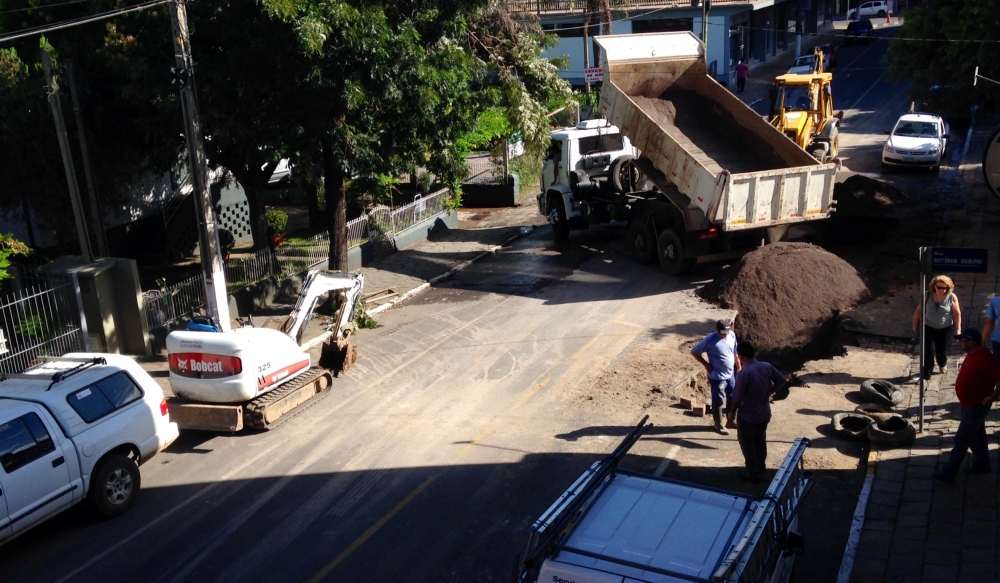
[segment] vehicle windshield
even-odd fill
[[[938,137],[938,125],[936,122],[924,121],[900,121],[892,132],[894,136],[909,137]]]
[[[809,86],[785,86],[783,89],[783,102],[785,110],[793,110],[804,111],[812,109],[812,105],[811,92]]]
[[[802,56],[797,58],[794,63],[793,67],[807,66],[811,66],[813,58],[813,56]]]
[[[609,152],[618,151],[624,149],[624,143],[621,135],[617,133],[611,133],[607,134],[600,134],[596,136],[579,138],[579,150],[582,155],[604,152]]]

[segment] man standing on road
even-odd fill
[[[766,442],[766,430],[771,417],[769,401],[770,395],[780,390],[787,382],[786,377],[769,363],[756,360],[754,346],[748,342],[741,342],[736,349],[742,367],[735,376],[735,388],[727,414],[730,425],[738,410],[737,433],[738,441],[745,460],[745,470],[739,474],[741,478],[752,483],[759,483],[761,474],[766,470],[767,447]]]
[[[735,68],[737,85],[737,93],[743,93],[745,88],[746,80],[748,76],[748,66],[741,58]]]
[[[729,430],[722,424],[721,410],[724,400],[731,396],[734,386],[734,370],[739,372],[740,366],[736,356],[737,340],[732,328],[732,320],[724,319],[716,322],[716,331],[705,338],[691,350],[693,357],[701,363],[706,369],[711,390],[712,402],[712,410],[716,431],[724,435],[729,435]],[[703,358],[703,354],[708,354],[708,359]]]
[[[936,480],[953,483],[968,449],[972,450],[973,456],[972,463],[967,469],[967,473],[989,473],[991,468],[988,456],[988,441],[985,425],[985,419],[991,408],[992,404],[1000,395],[997,385],[1000,380],[1000,364],[981,343],[982,337],[978,330],[968,329],[955,336],[966,355],[956,378],[955,389],[961,408],[961,421],[954,438],[954,445],[947,463],[942,470],[933,474]]]
[[[996,322],[1000,315],[1000,296],[996,296],[989,302],[986,315],[987,319],[983,330],[982,345],[992,349],[995,357],[1000,361],[1000,328],[996,328]]]

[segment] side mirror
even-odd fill
[[[950,135],[949,133],[945,133],[943,136],[943,139],[950,139]]]
[[[796,555],[802,555],[804,552],[804,537],[800,534],[794,531],[788,531],[786,538],[785,550],[790,553]]]
[[[891,135],[891,130],[885,130],[884,133],[886,135]]]

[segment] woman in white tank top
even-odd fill
[[[929,286],[929,294],[924,309],[925,334],[926,338],[925,347],[923,377],[929,379],[934,367],[935,359],[942,374],[947,371],[947,349],[950,337],[954,334],[960,334],[962,329],[961,312],[958,298],[954,293],[954,284],[949,276],[939,275],[931,279]],[[913,316],[912,328],[915,333],[919,332],[921,317],[921,308],[918,304]]]

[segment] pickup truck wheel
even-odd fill
[[[684,251],[682,241],[676,232],[671,229],[666,229],[660,233],[658,240],[658,258],[662,269],[669,275],[675,276],[683,274],[690,270],[694,263],[692,259],[685,259],[683,256]]]
[[[628,229],[627,236],[630,248],[635,261],[641,264],[647,265],[653,262],[657,256],[655,240],[653,239],[651,231],[647,222],[644,218],[639,218],[631,222]]]
[[[103,462],[97,469],[92,477],[91,490],[91,499],[98,513],[105,517],[111,518],[122,514],[128,510],[136,499],[140,486],[140,473],[134,461],[122,455],[116,455]]]
[[[884,10],[879,10],[877,14],[877,16],[881,17],[885,17],[886,15],[886,11]]]
[[[556,196],[550,199],[550,210],[548,215],[548,219],[553,228],[554,238],[557,240],[564,240],[568,239],[570,227],[562,200]]]

